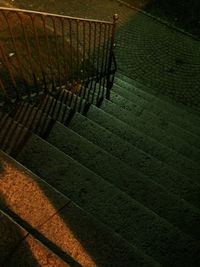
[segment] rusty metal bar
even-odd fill
[[[7,16],[3,12],[3,15],[7,24],[9,33],[10,33],[11,39],[13,46],[14,52],[16,56],[17,62],[21,77],[24,83],[26,84],[25,74],[22,67],[22,62],[20,57],[19,52],[17,48],[16,40],[15,40],[13,32],[9,21]],[[16,84],[16,81],[15,82]]]
[[[3,44],[1,42],[0,44],[0,54],[2,57],[4,65],[5,63],[6,68],[8,71],[8,73],[11,79],[11,81],[15,89],[17,90],[17,85],[14,77],[13,72],[11,68],[11,66],[8,61],[6,54],[4,50]]]
[[[31,69],[33,80],[35,85],[38,90],[37,90],[38,92],[39,88],[36,76],[33,65],[31,54],[31,50],[28,37],[27,38],[27,33],[25,29],[25,26],[23,20],[21,16],[18,16],[21,23],[21,25],[25,41],[25,47],[28,55],[29,63],[31,67]]]
[[[114,43],[114,38],[118,16],[113,15],[113,22],[86,19],[57,15],[48,13],[6,8],[0,8],[0,12],[7,24],[5,39],[9,43],[9,47],[5,46],[5,52],[0,46],[0,52],[2,56],[3,62],[2,66],[9,76],[15,91],[22,91],[20,87],[23,82],[23,93],[30,95],[30,91],[33,87],[39,89],[44,90],[49,94],[52,90],[57,94],[53,97],[60,97],[62,94],[66,101],[70,98],[68,102],[82,105],[83,99],[90,102],[97,101],[105,96],[105,88],[107,88],[107,98],[113,79],[113,71],[112,67],[113,63]],[[10,48],[14,52],[15,56],[14,61],[8,60],[7,55]],[[67,97],[61,89],[64,88],[71,92]],[[6,88],[1,84],[1,90],[5,94]],[[78,96],[82,97],[78,102]],[[89,88],[85,87],[89,84]],[[63,101],[61,96],[60,101]]]
[[[45,88],[47,88],[47,84],[46,79],[45,72],[42,60],[42,56],[40,44],[37,31],[35,23],[35,17],[36,16],[32,15],[30,16],[34,32],[34,36],[36,40],[36,44],[39,57],[38,58],[39,65],[41,70],[42,75]]]
[[[63,59],[64,71],[64,77],[65,75],[64,80],[65,84],[67,84],[68,71],[67,68],[66,59],[67,61],[65,50],[66,52],[66,48],[65,35],[65,28],[64,19],[61,19],[62,35],[62,48],[63,46],[62,55]]]
[[[110,36],[111,32],[110,34],[111,28],[107,25],[106,24],[107,32],[106,48],[105,51],[105,58],[103,72],[103,83],[102,94],[102,98],[103,96],[104,98],[105,88],[107,84],[107,80],[110,76],[108,78],[107,72],[109,68],[108,67],[109,54],[110,50],[109,52],[110,42]]]
[[[112,73],[110,72],[112,72],[111,67],[112,69],[112,62],[114,53],[115,43],[115,35],[117,22],[119,18],[119,17],[116,13],[113,17],[113,23],[112,32],[110,48],[109,57],[108,65],[107,76],[107,85],[106,98],[108,98],[109,100],[110,94],[110,90],[112,87],[113,83],[113,79],[111,77]]]
[[[53,89],[54,90],[56,86],[54,76],[53,68],[53,64],[51,59],[51,55],[49,42],[47,28],[46,21],[46,17],[42,17],[43,25],[45,36],[45,40],[47,48],[47,52],[48,64],[50,70],[50,74],[51,78],[50,79],[50,83],[52,88],[49,89]]]
[[[43,16],[59,18],[63,18],[68,19],[72,21],[75,20],[84,21],[89,22],[87,21],[96,22],[98,23],[99,22],[107,24],[111,24],[112,26],[113,22],[100,20],[90,19],[85,19],[80,17],[76,17],[61,15],[56,14],[52,13],[42,12],[30,10],[21,9],[13,8],[0,7],[0,10],[9,11],[22,12],[28,14],[37,14]]]

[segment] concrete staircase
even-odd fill
[[[1,159],[0,182],[2,219],[21,228],[16,232],[25,231],[14,244],[12,239],[7,245],[10,249],[10,253],[1,259],[0,265],[12,266],[12,260],[21,254],[24,245],[34,261],[38,260],[39,266],[45,266],[29,244],[29,239],[36,243],[42,255],[47,253],[52,260],[52,266],[120,266],[181,266],[200,267],[200,156],[200,119],[197,113],[177,104],[176,105],[161,97],[148,93],[144,86],[118,73],[109,100],[104,100],[99,108],[94,105],[75,113],[77,103],[86,101],[80,97],[75,99],[66,97],[69,93],[64,87],[60,96],[42,96],[37,103],[20,102],[12,111],[1,110],[0,131]],[[5,241],[0,241],[1,252]],[[27,266],[20,262],[17,266]],[[38,266],[34,263],[29,266]]]

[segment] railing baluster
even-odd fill
[[[106,25],[107,27],[106,26],[107,30],[107,39],[106,48],[105,59],[104,64],[105,62],[104,69],[104,77],[103,84],[102,97],[104,97],[106,84],[107,83],[108,75],[107,77],[108,65],[109,55],[110,49],[109,51],[110,45],[110,32],[111,30],[109,25]]]
[[[7,14],[3,12],[2,13],[4,17],[7,24],[9,33],[11,37],[12,44],[13,46],[14,52],[16,56],[18,68],[20,73],[20,77],[22,78],[24,84],[27,85],[25,77],[25,74],[23,70],[23,65],[21,60],[20,57],[17,47],[16,41],[14,36],[13,31],[8,18],[7,16],[9,13],[9,12],[8,10]],[[15,14],[15,13],[16,12],[12,13]]]
[[[113,62],[114,36],[118,17],[115,15],[112,22],[76,18],[40,12],[3,8],[0,7],[0,14],[5,21],[10,38],[10,43],[15,56],[15,61],[8,60],[6,53],[1,46],[0,50],[3,60],[2,68],[9,76],[13,87],[20,94],[23,89],[24,94],[30,94],[27,90],[34,86],[38,91],[41,89],[49,92],[49,85],[52,85],[53,91],[59,94],[56,97],[63,95],[62,86],[68,87],[66,88],[72,92],[69,95],[72,101],[74,97],[75,103],[79,104],[78,110],[80,111],[83,99],[90,103],[96,102],[97,105],[104,97],[106,88],[106,97],[108,97],[111,84],[112,84],[113,72],[112,66]],[[1,81],[0,90],[6,95],[7,89]],[[20,44],[20,39],[15,35],[19,32],[23,37]],[[79,103],[77,96],[82,97]],[[23,82],[24,88],[19,88]],[[14,27],[11,23],[15,23]]]
[[[40,68],[42,74],[43,82],[45,89],[47,88],[46,76],[46,72],[45,74],[43,63],[42,60],[42,56],[40,44],[37,31],[36,28],[35,21],[35,17],[36,16],[32,15],[30,16],[33,28],[35,40],[36,40],[36,44],[38,55],[38,60]]]
[[[8,61],[6,53],[5,53],[3,45],[0,42],[0,55],[2,56],[3,62],[4,63],[6,68],[8,71],[8,73],[11,79],[12,84],[16,92],[18,98],[18,91],[16,82],[14,76],[11,66]]]
[[[47,26],[46,19],[49,17],[43,16],[42,18],[43,26],[45,35],[45,39],[46,45],[45,43],[47,54],[48,64],[50,71],[50,79],[52,87],[53,88],[50,88],[54,90],[56,86],[54,74],[53,67],[53,65],[51,57],[51,51],[49,43],[49,38],[47,30]],[[48,86],[47,85],[47,90],[49,90]],[[48,84],[49,86],[49,81]],[[47,75],[48,77],[48,74]]]
[[[107,31],[107,26],[106,24],[102,24],[104,25],[103,43],[102,48],[102,54],[101,59],[102,59],[101,63],[100,82],[100,87],[102,86],[104,89],[105,81],[104,83],[105,79],[105,73],[104,68],[106,64],[105,61],[106,63],[106,47]],[[98,99],[99,99],[103,96],[99,95],[101,94],[101,89],[98,94]]]
[[[7,91],[0,77],[0,91],[2,92],[4,97],[9,101],[11,100],[8,94],[7,95]]]
[[[79,22],[77,19],[76,24],[76,59],[77,57],[76,71],[77,75],[76,76],[77,81],[79,81],[80,77],[79,74],[80,76],[79,61],[80,56],[79,53]]]
[[[64,77],[65,85],[67,85],[67,80],[68,74],[66,62],[66,49],[65,34],[65,23],[64,19],[61,20],[62,28],[62,45],[63,49],[61,53],[62,53],[63,58],[64,72]]]
[[[53,28],[54,32],[55,44],[55,48],[56,56],[55,58],[57,67],[58,75],[59,87],[63,86],[62,85],[62,82],[61,73],[59,60],[60,58],[59,59],[58,43],[57,34],[57,30],[55,20],[52,16]]]
[[[71,72],[71,76],[70,74],[71,78],[71,83],[73,83],[74,75],[74,71],[73,56],[73,51],[72,46],[73,48],[72,37],[72,21],[70,20],[68,20],[69,26],[69,31],[70,47],[70,60]]]
[[[113,17],[113,24],[111,38],[110,46],[109,57],[108,65],[107,76],[107,85],[106,98],[108,98],[109,100],[110,94],[110,90],[112,86],[113,80],[111,80],[111,75],[114,75],[111,72],[113,56],[114,52],[115,42],[115,37],[116,25],[119,18],[117,14],[116,13]]]
[[[25,47],[28,55],[29,63],[31,67],[32,76],[33,78],[34,84],[36,87],[38,91],[39,89],[39,88],[37,80],[33,66],[32,58],[31,55],[31,51],[28,37],[27,36],[27,31],[26,33],[24,22],[22,16],[19,15],[19,19],[21,23],[22,30],[25,41]]]
[[[98,103],[100,93],[101,89],[101,81],[100,83],[101,77],[100,79],[101,71],[100,61],[101,59],[100,55],[101,49],[101,41],[102,27],[102,23],[100,23],[99,28],[99,35],[98,50],[97,66],[98,79],[98,83],[99,83],[98,87],[98,91],[96,99],[96,103]]]

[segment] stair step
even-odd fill
[[[130,117],[131,128],[125,124],[119,130],[119,126],[116,124],[122,125],[121,123],[124,117],[126,118],[126,114],[123,110],[119,110],[119,108],[115,110],[116,107],[111,104],[107,100],[102,104],[102,108],[109,112],[109,108],[111,110],[109,114],[101,113],[102,119],[103,117],[104,122],[103,126],[111,131],[112,131],[122,137],[133,145],[149,154],[158,159],[173,167],[180,172],[186,175],[191,176],[195,178],[199,181],[200,172],[200,168],[199,164],[187,157],[177,152],[171,148],[164,144],[158,142],[153,138],[148,136],[140,131],[134,127],[135,125],[135,121],[133,117],[132,119],[132,114],[127,114],[131,116]],[[106,122],[109,118],[113,120],[112,113],[118,118],[114,127],[113,125],[107,126]],[[93,105],[90,109],[94,109]]]
[[[38,106],[41,111],[48,114],[55,120],[59,121],[65,124],[71,115],[72,111],[72,109],[68,107],[68,106],[56,99],[50,95],[45,95],[41,102],[40,102]]]
[[[0,112],[0,118],[2,119],[1,121],[2,123],[0,129],[0,149],[1,149],[7,153],[10,154],[14,154],[18,151],[25,141],[29,133],[28,134],[28,129],[25,128],[21,125],[20,125],[10,117],[9,117],[7,113]]]
[[[123,118],[123,120],[131,121],[135,121],[136,126],[138,121],[142,123],[148,130],[148,126],[151,132],[153,127],[155,127],[155,131],[158,132],[162,132],[164,131],[167,135],[171,136],[172,135],[178,138],[182,139],[191,145],[200,148],[200,140],[198,136],[175,125],[174,124],[166,123],[166,121],[161,121],[156,118],[156,117],[142,111],[135,116],[135,114],[124,109],[120,107],[114,103],[105,100],[102,105],[102,109],[106,109],[114,114],[118,117]]]
[[[118,107],[114,104],[109,102],[109,106],[107,103],[102,105],[101,109],[99,109],[94,106],[90,106],[90,110],[87,114],[87,117],[93,120],[101,125],[109,124],[105,126],[108,127],[114,131],[120,135],[125,136],[125,138],[129,138],[135,135],[134,128],[144,134],[148,137],[150,137],[156,141],[174,150],[178,153],[184,156],[189,158],[194,161],[199,162],[200,154],[200,150],[189,144],[182,139],[172,136],[166,135],[165,131],[152,126],[138,119],[132,114],[128,114],[128,117],[126,110],[125,112]],[[105,119],[107,122],[106,124]]]
[[[146,92],[152,89],[149,87],[147,87],[140,83],[119,73],[117,73],[115,79],[115,84],[116,84],[124,88],[130,92],[136,94],[152,103],[153,103],[167,111],[188,119],[188,121],[194,120],[198,120],[198,125],[200,125],[200,120],[198,111],[192,110],[186,106],[180,103],[174,102],[167,97],[153,94],[154,90],[153,89],[151,93]]]
[[[86,107],[88,103],[84,98],[80,97],[72,92],[66,89],[67,88],[61,88],[63,89],[58,89],[58,91],[53,94],[54,98],[71,108],[72,110],[77,111],[81,113],[84,113],[85,107]]]
[[[42,243],[47,244],[50,249],[55,250],[60,257],[68,262],[72,266],[78,266],[71,263],[69,256],[82,266],[90,267],[91,266],[139,266],[137,267],[145,266],[161,266],[138,249],[123,239],[111,229],[107,227],[85,211],[79,207],[68,198],[56,190],[43,180],[5,154],[1,152],[1,165],[5,169],[4,174],[0,173],[1,183],[1,193],[5,198],[1,200],[1,204],[11,214],[15,214],[18,220],[28,228],[30,232],[39,238]],[[68,188],[67,184],[70,179],[68,172],[64,172],[65,180],[63,184],[58,182],[64,169],[54,168],[59,171],[58,179],[53,179],[55,172],[50,175],[47,180],[51,180],[51,183],[57,183],[57,189],[60,185],[66,191]],[[43,152],[41,153],[43,156],[45,142],[41,139],[36,137],[37,141],[41,141],[43,144],[41,148]],[[42,161],[37,157],[37,163],[41,162],[40,169],[46,168]],[[55,153],[55,157],[50,154],[56,162],[57,150],[53,149]],[[29,162],[34,170],[34,158]],[[36,151],[29,151],[33,155],[37,155]],[[15,176],[15,181],[13,185],[13,172]],[[45,153],[45,159],[50,158]],[[72,187],[69,182],[69,192]],[[52,160],[49,164],[54,162]]]
[[[49,126],[52,122],[53,118],[46,113],[45,113],[37,107],[36,107],[25,101],[20,103],[19,103],[15,110],[15,114],[12,114],[11,112],[10,116],[12,116],[14,121],[15,121],[27,128],[31,131],[33,131],[38,134],[40,135],[44,135],[48,130]]]
[[[163,125],[172,127],[176,125],[181,128],[186,130],[198,136],[199,136],[200,132],[200,126],[198,127],[195,122],[195,124],[194,124],[187,120],[175,114],[170,113],[165,110],[159,110],[156,105],[150,106],[148,109],[149,103],[148,101],[141,101],[141,98],[135,95],[135,100],[133,101],[128,100],[130,99],[125,98],[118,93],[117,94],[118,90],[124,90],[124,88],[118,87],[116,84],[111,92],[111,94],[110,101],[116,104],[120,107],[125,109],[126,110],[131,112],[135,115],[138,115],[142,113],[146,115],[146,116],[150,116],[157,120],[158,124],[163,126]]]
[[[154,113],[158,114],[164,114],[168,115],[168,118],[172,118],[174,115],[174,119],[178,118],[184,121],[188,124],[196,125],[199,130],[200,126],[200,121],[199,117],[187,112],[185,112],[181,109],[178,109],[175,105],[171,105],[167,102],[162,100],[161,104],[159,100],[157,103],[158,98],[154,99],[144,99],[142,94],[139,92],[138,94],[137,88],[131,90],[134,92],[130,92],[127,88],[127,85],[122,85],[122,87],[119,87],[119,84],[114,84],[113,88],[111,89],[121,96],[132,102],[149,110]]]
[[[200,206],[199,191],[200,193],[200,185],[191,178],[185,176],[172,169],[167,165],[161,162],[140,150],[135,147],[123,139],[114,134],[101,126],[85,117],[80,114],[76,113],[69,125],[69,128],[73,130],[79,134],[121,160],[130,166],[145,174],[154,181],[160,184],[172,193],[176,194],[194,205],[199,208]]]
[[[20,226],[4,212],[0,210],[0,256],[1,254],[0,261],[0,265],[8,267],[19,266],[42,266],[40,267],[46,266],[47,262],[51,263],[51,266],[59,267],[63,266],[64,267],[70,266],[35,238],[28,232]]]
[[[72,113],[72,109],[58,101],[57,101],[52,97],[47,95],[42,99],[42,103],[41,101],[38,106],[30,104],[29,102],[25,102],[25,101],[18,103],[13,113],[13,110],[9,115],[13,117],[13,121],[14,120],[30,130],[42,136],[46,134],[54,121],[56,120],[60,121],[65,124],[66,124],[71,117]]]
[[[118,233],[129,242],[135,245],[164,266],[191,266],[195,263],[200,264],[200,249],[194,240],[148,209],[100,177],[69,157],[38,137],[33,135],[19,155],[18,160],[37,174],[42,177],[59,191],[68,196],[76,203],[99,220]],[[184,251],[184,261],[182,252],[180,251]],[[166,250],[168,254],[166,258]]]
[[[200,231],[199,226],[200,216],[200,212],[183,200],[178,198],[174,195],[169,193],[162,187],[144,175],[131,168],[120,160],[99,147],[88,141],[86,138],[82,137],[70,129],[57,122],[52,129],[50,134],[47,139],[47,141],[72,158],[88,168],[106,180],[110,182],[136,200],[156,213],[160,216],[163,217],[186,233],[191,235],[195,239],[200,239]]]

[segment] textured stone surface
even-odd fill
[[[13,222],[8,216],[0,210],[0,265],[3,266],[3,264],[10,256],[17,247],[21,241],[25,238],[28,233],[22,228],[18,225]]]
[[[149,178],[164,186],[167,190],[184,198],[193,204],[198,207],[200,206],[199,192],[200,189],[198,184],[193,181],[189,178],[180,174],[165,164],[159,161],[154,159],[149,155],[137,149],[128,142],[102,127],[85,117],[77,113],[71,122],[69,127],[95,144],[99,146],[126,163],[132,167],[137,169],[147,174]],[[110,130],[117,126],[116,121],[113,124],[114,118],[108,119],[109,116],[103,117],[101,115],[102,122],[106,123],[106,128],[111,126]],[[125,126],[120,126],[120,130],[121,132]]]
[[[136,135],[131,134],[131,139],[127,134],[122,137],[135,146],[151,155],[175,168],[177,170],[186,175],[191,175],[199,181],[200,168],[198,163],[195,162],[187,157],[182,155],[174,150],[170,148],[166,145],[162,144],[151,137],[147,136],[146,134],[142,133],[142,128],[139,130],[135,128],[135,122],[134,117],[141,113],[146,114],[144,110],[140,110],[138,113],[138,109],[134,107],[134,103],[127,100],[123,98],[117,96],[119,103],[117,102],[115,96],[115,104],[117,104],[117,110],[114,110],[111,112],[117,118],[122,121],[124,117],[123,114],[127,114],[128,110],[129,117],[127,121],[125,120],[128,124],[130,122],[132,128],[132,132],[136,133]],[[159,120],[159,124],[162,128],[168,125],[167,116],[165,120],[165,118],[160,118],[157,115],[155,120]],[[151,116],[156,117],[152,113]],[[114,104],[113,109],[116,107]],[[148,113],[148,117],[151,115]],[[198,154],[197,159],[198,161]]]
[[[171,194],[159,185],[144,175],[131,168],[126,164],[99,147],[90,142],[70,129],[59,123],[56,123],[53,128],[47,140],[52,144],[71,157],[113,184],[125,192],[130,196],[173,224],[177,226],[182,230],[189,234],[194,238],[198,240],[200,239],[200,231],[199,227],[200,215],[200,211],[196,210],[186,202]]]
[[[193,266],[195,262],[200,263],[200,252],[198,246],[189,236],[184,234],[165,220],[149,210],[136,201],[132,199],[121,191],[81,165],[71,159],[66,155],[36,136],[32,136],[29,140],[26,146],[20,154],[18,160],[42,177],[58,190],[70,198],[88,212],[104,223],[127,240],[162,264],[169,265],[173,263],[174,266]],[[183,259],[183,250],[185,259]],[[54,167],[56,164],[57,168]]]
[[[117,106],[113,103],[109,103],[109,106],[107,105],[101,108],[105,110],[106,114],[103,115],[100,110],[94,107],[92,108],[90,113],[87,114],[87,116],[99,124],[103,126],[103,124],[106,116],[107,118],[107,123],[109,120],[109,125],[108,127],[119,134],[120,130],[121,131],[127,132],[127,135],[124,133],[120,133],[126,136],[132,131],[132,135],[136,135],[128,124],[133,125],[137,130],[141,131],[146,135],[165,145],[179,153],[193,160],[198,162],[200,155],[200,149],[190,145],[189,143],[182,139],[172,135],[166,134],[165,130],[157,127],[145,120],[141,121],[139,117],[134,116],[134,114],[130,114]],[[116,116],[120,118],[117,123],[112,115],[115,114],[116,109]],[[107,113],[111,113],[108,115],[107,117]],[[125,120],[125,123],[121,122]],[[112,120],[112,124],[110,123]]]
[[[125,266],[155,266],[159,265],[143,254],[137,249],[134,247],[130,247],[130,245],[118,237],[112,234],[109,228],[97,223],[93,218],[75,205],[71,203],[52,218],[52,219],[42,226],[41,231],[48,238],[64,251],[68,251],[71,256],[76,258],[81,265],[86,267],[101,266],[120,266],[118,267]]]
[[[200,173],[200,167],[198,163],[189,158],[192,154],[185,153],[187,157],[177,152],[173,149],[167,146],[167,143],[163,144],[159,142],[155,139],[149,136],[149,131],[146,130],[143,134],[143,125],[146,123],[144,118],[142,118],[140,123],[138,127],[137,126],[138,119],[134,112],[124,109],[123,107],[119,108],[119,105],[115,105],[105,100],[102,105],[102,109],[121,121],[127,123],[126,129],[129,128],[126,132],[126,134],[123,134],[123,126],[120,137],[121,136],[126,140],[138,148],[173,167],[173,168],[186,175],[191,176],[198,182]],[[198,150],[197,150],[195,159],[198,161],[199,157]],[[115,130],[114,133],[121,133]],[[191,149],[192,150],[194,149],[194,145]],[[116,129],[120,127],[113,127]],[[165,131],[163,128],[161,132]],[[131,128],[128,126],[130,124]],[[105,113],[102,114],[105,116]],[[141,117],[139,114],[139,118]],[[159,127],[157,130],[159,131]]]
[[[128,111],[132,112],[136,115],[142,112],[159,120],[161,125],[162,122],[166,122],[166,126],[168,123],[172,123],[194,134],[199,135],[200,129],[199,124],[200,126],[200,120],[198,124],[198,117],[191,114],[187,114],[189,115],[188,119],[184,114],[180,115],[176,112],[170,112],[167,107],[161,105],[154,100],[153,105],[151,100],[145,100],[142,95],[141,90],[137,92],[137,89],[131,85],[130,92],[127,89],[127,83],[122,87],[115,83],[113,88],[111,92],[111,96],[110,101],[118,105]],[[129,98],[131,90],[133,92]]]
[[[48,249],[37,240],[30,235],[23,241],[20,244],[6,264],[7,267],[14,267],[12,266],[19,267],[25,266],[30,267],[46,267],[44,266],[53,267],[70,267],[70,265],[69,265],[59,258],[51,251]]]
[[[25,230],[15,222],[11,218],[1,211],[0,212],[0,262],[1,266],[17,267],[26,266],[34,266],[32,267],[41,266],[53,266],[57,267],[66,266],[70,266],[65,263],[59,258],[44,246],[40,242],[34,238]]]
[[[59,194],[52,188],[39,178],[12,160],[7,158],[7,156],[1,152],[0,155],[0,162],[1,166],[0,177],[0,200],[2,205],[16,214],[33,227],[37,227],[42,224],[46,221],[61,208],[67,204],[70,201]]]
[[[28,171],[1,152],[1,180],[0,184],[4,198],[1,199],[1,205],[13,211],[35,229],[42,241],[44,238],[48,240],[49,248],[60,249],[64,254],[69,253],[78,262],[86,264],[82,266],[99,266],[93,259],[93,254],[96,258],[97,262],[101,262],[103,266],[117,266],[118,262],[127,262],[127,266],[160,266],[137,249],[132,247],[126,242],[82,210],[73,204],[69,205],[69,199],[65,197]],[[52,266],[64,266],[49,252],[45,249],[36,241],[31,237],[21,243],[11,259],[8,266],[13,266],[15,261],[16,266]],[[1,220],[1,243],[0,247],[2,252],[7,247],[3,260],[9,255],[7,253],[13,252],[13,247],[24,238],[26,232],[17,232],[15,228],[13,229],[12,225],[6,229],[7,221]],[[65,189],[66,183],[62,183],[62,179],[58,174],[58,179],[55,178],[55,182]],[[3,236],[6,231],[13,238]],[[37,161],[42,169],[41,161]],[[41,199],[41,189],[43,193],[43,197]],[[87,252],[87,245],[91,251]],[[59,211],[54,209],[59,206]],[[31,159],[34,154],[32,150]],[[52,156],[57,159],[56,154]],[[38,185],[33,188],[34,183]],[[82,236],[84,240],[78,238]],[[67,172],[62,174],[66,176]],[[32,161],[27,158],[30,163]],[[26,190],[26,194],[22,193]],[[113,247],[109,246],[113,243]],[[50,178],[52,180],[53,174]],[[13,177],[15,178],[13,183]],[[36,187],[38,192],[36,193]],[[82,202],[81,194],[80,198]],[[52,240],[53,244],[50,244]]]
[[[118,29],[117,38],[117,46],[116,51],[118,62],[118,69],[128,76],[139,81],[144,84],[148,85],[153,88],[155,93],[160,95],[164,94],[177,101],[193,107],[199,107],[200,94],[198,89],[200,84],[198,66],[200,61],[199,52],[199,43],[193,39],[178,32],[174,31],[144,15],[140,14],[129,16],[129,20]],[[125,56],[124,51],[129,51],[129,57]]]
[[[148,137],[178,152],[176,154],[180,154],[194,161],[199,162],[200,154],[200,142],[199,138],[195,135],[189,132],[177,127],[172,125],[169,128],[169,124],[164,122],[159,122],[152,116],[150,116],[142,112],[136,117],[132,112],[127,111],[115,104],[105,100],[101,107],[102,110],[123,122],[127,125],[126,130],[130,129],[130,133],[129,136],[131,136],[131,131],[134,137],[136,128],[136,132],[139,131]],[[128,133],[127,132],[124,139],[133,139],[128,137]],[[88,116],[89,118],[93,115],[89,114]],[[116,128],[121,126],[119,124]],[[135,144],[134,140],[132,143]]]
[[[126,94],[131,100],[132,96],[135,101],[135,96],[138,101],[145,100],[146,107],[147,107],[154,112],[158,111],[173,115],[174,114],[174,118],[178,117],[182,119],[184,121],[191,123],[197,122],[197,125],[200,125],[200,122],[199,115],[198,111],[192,109],[182,104],[175,101],[173,101],[167,97],[166,96],[153,94],[153,88],[146,86],[141,83],[134,80],[118,72],[117,71],[115,78],[115,84],[121,87],[121,89],[123,88],[120,93],[124,92],[126,98]]]

